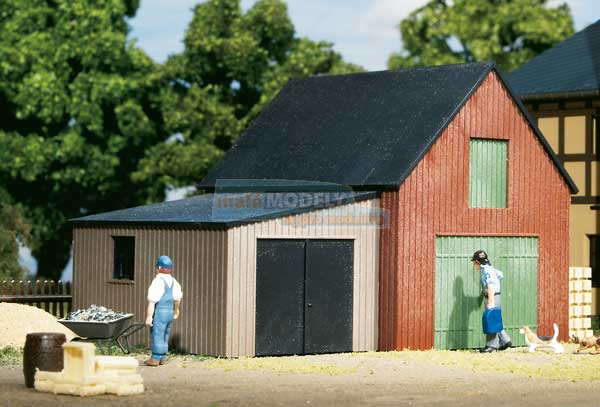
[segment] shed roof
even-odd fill
[[[600,19],[581,31],[537,56],[511,73],[508,79],[515,92],[525,99],[537,99],[579,97],[590,95],[600,95]]]
[[[218,227],[228,227],[251,222],[305,212],[324,207],[326,203],[322,200],[318,202],[312,201],[307,205],[290,205],[280,201],[278,207],[271,207],[265,206],[259,209],[248,207],[226,210],[217,208],[216,194],[210,193],[193,197],[109,212],[72,219],[75,224],[139,224],[173,224]],[[355,192],[338,190],[328,196],[326,206],[334,206],[377,197],[379,192],[371,191],[363,191]],[[218,195],[220,197],[240,197],[245,200],[246,193],[237,193]]]
[[[328,182],[348,185],[355,189],[379,190],[399,187],[490,72],[494,69],[506,85],[505,81],[493,62],[476,63],[328,76],[317,76],[290,81],[245,132],[235,145],[226,153],[222,161],[211,170],[198,186],[213,191],[216,181],[224,179],[283,179]],[[531,119],[526,110],[507,85],[510,93],[573,192],[577,188]]]

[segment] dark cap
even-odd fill
[[[473,255],[471,261],[476,261],[480,264],[486,264],[489,262],[488,257],[486,252],[482,250],[477,250]]]

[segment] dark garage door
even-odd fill
[[[353,258],[353,240],[291,239],[258,239],[257,244],[256,312],[256,355],[279,355],[315,353],[343,352],[352,350]]]

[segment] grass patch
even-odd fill
[[[456,368],[477,372],[500,372],[509,373],[524,377],[535,378],[542,378],[554,380],[563,380],[575,382],[586,381],[596,381],[600,379],[598,373],[600,369],[600,355],[586,354],[576,354],[572,353],[575,348],[570,349],[566,346],[566,353],[558,355],[550,352],[538,351],[534,353],[527,352],[526,348],[519,348],[509,352],[498,352],[490,354],[481,354],[471,351],[449,351],[441,350],[419,351],[371,352],[359,354],[355,356],[390,358]]]
[[[133,357],[140,356],[145,356],[149,357],[151,353],[150,348],[142,343],[134,345],[130,345],[129,348],[130,353],[126,354],[113,342],[107,346],[103,343],[101,347],[96,344],[96,355],[121,356],[129,356]],[[202,362],[211,359],[216,359],[211,356],[189,354],[170,349],[167,355],[167,359],[175,359],[184,363],[182,367],[186,367],[185,362]]]
[[[173,353],[173,355],[169,354],[169,357],[173,356],[184,362],[190,361],[191,362],[202,362],[210,360],[214,360],[218,358],[212,356],[202,355]]]
[[[129,348],[130,353],[128,354],[124,353],[114,342],[107,343],[94,343],[96,346],[96,355],[122,356],[136,356],[150,353],[148,349],[144,344],[140,344],[130,345]]]
[[[201,366],[211,369],[220,369],[226,371],[253,370],[274,372],[278,374],[284,374],[288,373],[295,374],[309,374],[340,375],[351,374],[357,372],[358,366],[341,366],[334,364],[313,362],[302,356],[291,356],[289,357],[266,357],[248,358],[226,359],[218,358],[206,362]]]
[[[23,356],[22,350],[11,347],[6,347],[4,348],[0,348],[0,366],[7,366],[20,365],[22,364]]]

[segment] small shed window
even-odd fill
[[[504,140],[497,140],[472,138],[470,142],[470,168],[469,191],[469,207],[476,208],[506,208],[507,204],[507,166],[508,142]]]
[[[134,266],[135,244],[135,237],[123,236],[113,236],[114,244],[114,262],[113,279],[119,279],[134,280]]]

